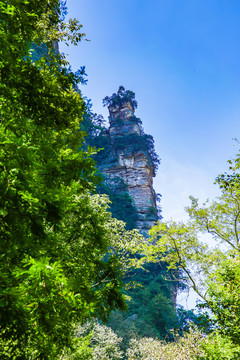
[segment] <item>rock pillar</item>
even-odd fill
[[[134,112],[134,108],[130,102],[127,101],[115,106],[109,106],[109,121],[110,125],[109,130],[109,134],[112,146],[112,150],[117,161],[109,167],[107,165],[102,171],[110,176],[118,176],[123,179],[127,186],[128,193],[132,198],[138,214],[137,228],[145,235],[147,234],[149,229],[155,224],[158,219],[156,201],[156,195],[153,187],[154,167],[151,158],[144,141],[144,135],[140,124],[140,120],[135,117]]]

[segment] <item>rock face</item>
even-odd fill
[[[110,115],[109,120],[110,125],[108,135],[110,138],[112,151],[110,156],[113,158],[109,161],[106,161],[106,165],[101,170],[110,177],[121,177],[127,185],[128,194],[132,197],[138,216],[137,227],[145,236],[149,229],[155,224],[158,219],[156,200],[156,194],[153,188],[153,177],[155,176],[153,163],[149,152],[143,140],[144,134],[138,119],[134,116],[134,108],[131,102],[126,101],[118,105],[108,107]]]

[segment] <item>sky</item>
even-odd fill
[[[227,160],[234,157],[239,147],[233,139],[239,137],[240,131],[240,20],[240,1],[234,0],[68,0],[68,17],[76,17],[82,25],[88,41],[83,41],[76,47],[72,46],[68,47],[60,46],[60,50],[68,54],[68,58],[74,70],[85,65],[88,76],[88,84],[80,87],[83,94],[93,101],[93,111],[108,117],[108,110],[102,106],[102,99],[117,91],[120,85],[135,92],[138,105],[136,116],[142,120],[145,133],[153,135],[157,152],[161,159],[161,164],[154,182],[155,191],[162,194],[162,212],[164,219],[183,220],[187,218],[183,208],[190,204],[188,196],[193,195],[203,201],[207,198],[213,198],[219,194],[217,185],[213,184],[216,176],[227,169]]]

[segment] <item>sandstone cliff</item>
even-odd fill
[[[139,119],[134,115],[135,109],[131,101],[122,101],[120,103],[108,106],[109,112],[109,128],[106,132],[105,136],[109,137],[109,141],[111,145],[111,150],[105,158],[100,164],[102,173],[111,178],[118,177],[124,181],[127,186],[127,190],[132,199],[137,212],[138,218],[136,223],[137,227],[142,233],[146,235],[150,228],[155,224],[158,219],[158,214],[156,200],[156,194],[153,187],[153,178],[155,175],[155,169],[151,154],[147,146],[146,137],[142,129]]]

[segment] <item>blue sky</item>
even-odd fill
[[[237,152],[239,146],[234,146],[233,138],[240,137],[240,21],[240,1],[233,0],[68,0],[69,16],[78,18],[90,42],[83,41],[76,47],[72,46],[68,48],[62,46],[60,50],[69,54],[69,60],[75,70],[85,64],[88,77],[88,84],[81,87],[83,94],[92,99],[95,112],[103,114],[107,118],[107,109],[102,107],[102,98],[117,91],[119,84],[135,92],[138,103],[136,115],[142,119],[145,132],[154,136],[156,149],[162,160],[154,185],[156,191],[162,194],[162,204],[164,218],[185,219],[183,208],[189,203],[188,196],[194,195],[202,200],[217,195],[217,187],[213,183],[216,176],[227,168],[226,161]]]

